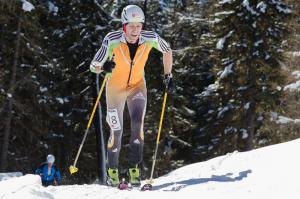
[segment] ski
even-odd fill
[[[150,184],[145,184],[142,186],[132,186],[131,183],[128,182],[124,180],[121,180],[123,181],[119,183],[118,186],[113,186],[116,188],[120,190],[124,191],[128,190],[127,191],[135,190],[144,191],[151,191],[152,189],[152,185]],[[109,185],[108,185],[110,187],[114,187]]]
[[[142,191],[148,191],[152,190],[152,185],[149,183],[148,183],[144,185],[139,189]]]
[[[128,182],[124,179],[122,179],[122,180],[117,187],[120,190],[129,190],[127,191],[135,190],[144,191],[148,191],[152,190],[152,185],[150,184],[146,184],[142,186],[136,186],[130,185],[132,184]]]

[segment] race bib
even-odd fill
[[[117,109],[108,109],[107,112],[107,121],[110,126],[111,129],[116,131],[117,130],[121,130],[121,128],[120,121],[118,116]]]

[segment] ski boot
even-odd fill
[[[108,176],[107,183],[109,186],[118,186],[120,182],[119,179],[119,174],[118,169],[113,169],[109,168],[107,172],[108,172]]]
[[[129,181],[131,185],[137,187],[135,186],[140,186],[141,184],[140,176],[140,172],[139,168],[129,168]]]

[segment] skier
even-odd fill
[[[54,166],[55,158],[52,154],[49,154],[47,157],[47,161],[43,163],[37,168],[36,173],[38,175],[41,177],[43,187],[44,186],[54,185],[56,186],[60,184],[61,182],[61,175],[58,169]]]
[[[110,74],[106,84],[106,91],[107,113],[106,119],[111,129],[110,136],[107,146],[108,162],[108,184],[112,186],[116,186],[120,183],[118,167],[118,162],[121,145],[123,126],[123,113],[126,101],[131,119],[131,126],[130,149],[128,159],[129,169],[128,167],[129,181],[134,187],[140,185],[140,165],[143,157],[144,135],[143,124],[146,110],[147,94],[146,85],[144,75],[144,68],[150,51],[153,47],[163,53],[163,59],[164,71],[163,82],[168,92],[173,92],[172,69],[172,51],[168,43],[155,32],[142,30],[145,17],[141,8],[135,5],[128,5],[122,10],[121,18],[123,26],[123,30],[108,33],[104,39],[101,47],[95,55],[90,65],[91,72],[98,73],[105,72]]]

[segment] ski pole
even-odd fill
[[[108,78],[108,75],[106,75],[103,81],[97,98],[95,103],[90,117],[88,122],[86,130],[78,151],[75,159],[74,164],[69,167],[69,170],[71,174],[75,173],[79,170],[78,169],[76,166],[77,161],[80,153],[81,151],[86,138],[89,131],[90,126],[92,121],[98,104],[100,100],[100,98],[104,89],[105,84]]]
[[[150,179],[148,183],[150,186],[153,182],[153,177],[154,169],[156,161],[156,160],[158,149],[159,142],[160,136],[162,125],[163,120],[164,116],[165,108],[167,97],[167,92],[165,89],[164,93],[164,97],[163,100],[162,109],[161,113],[159,126],[158,133],[156,141],[156,146],[153,160],[151,172]]]

